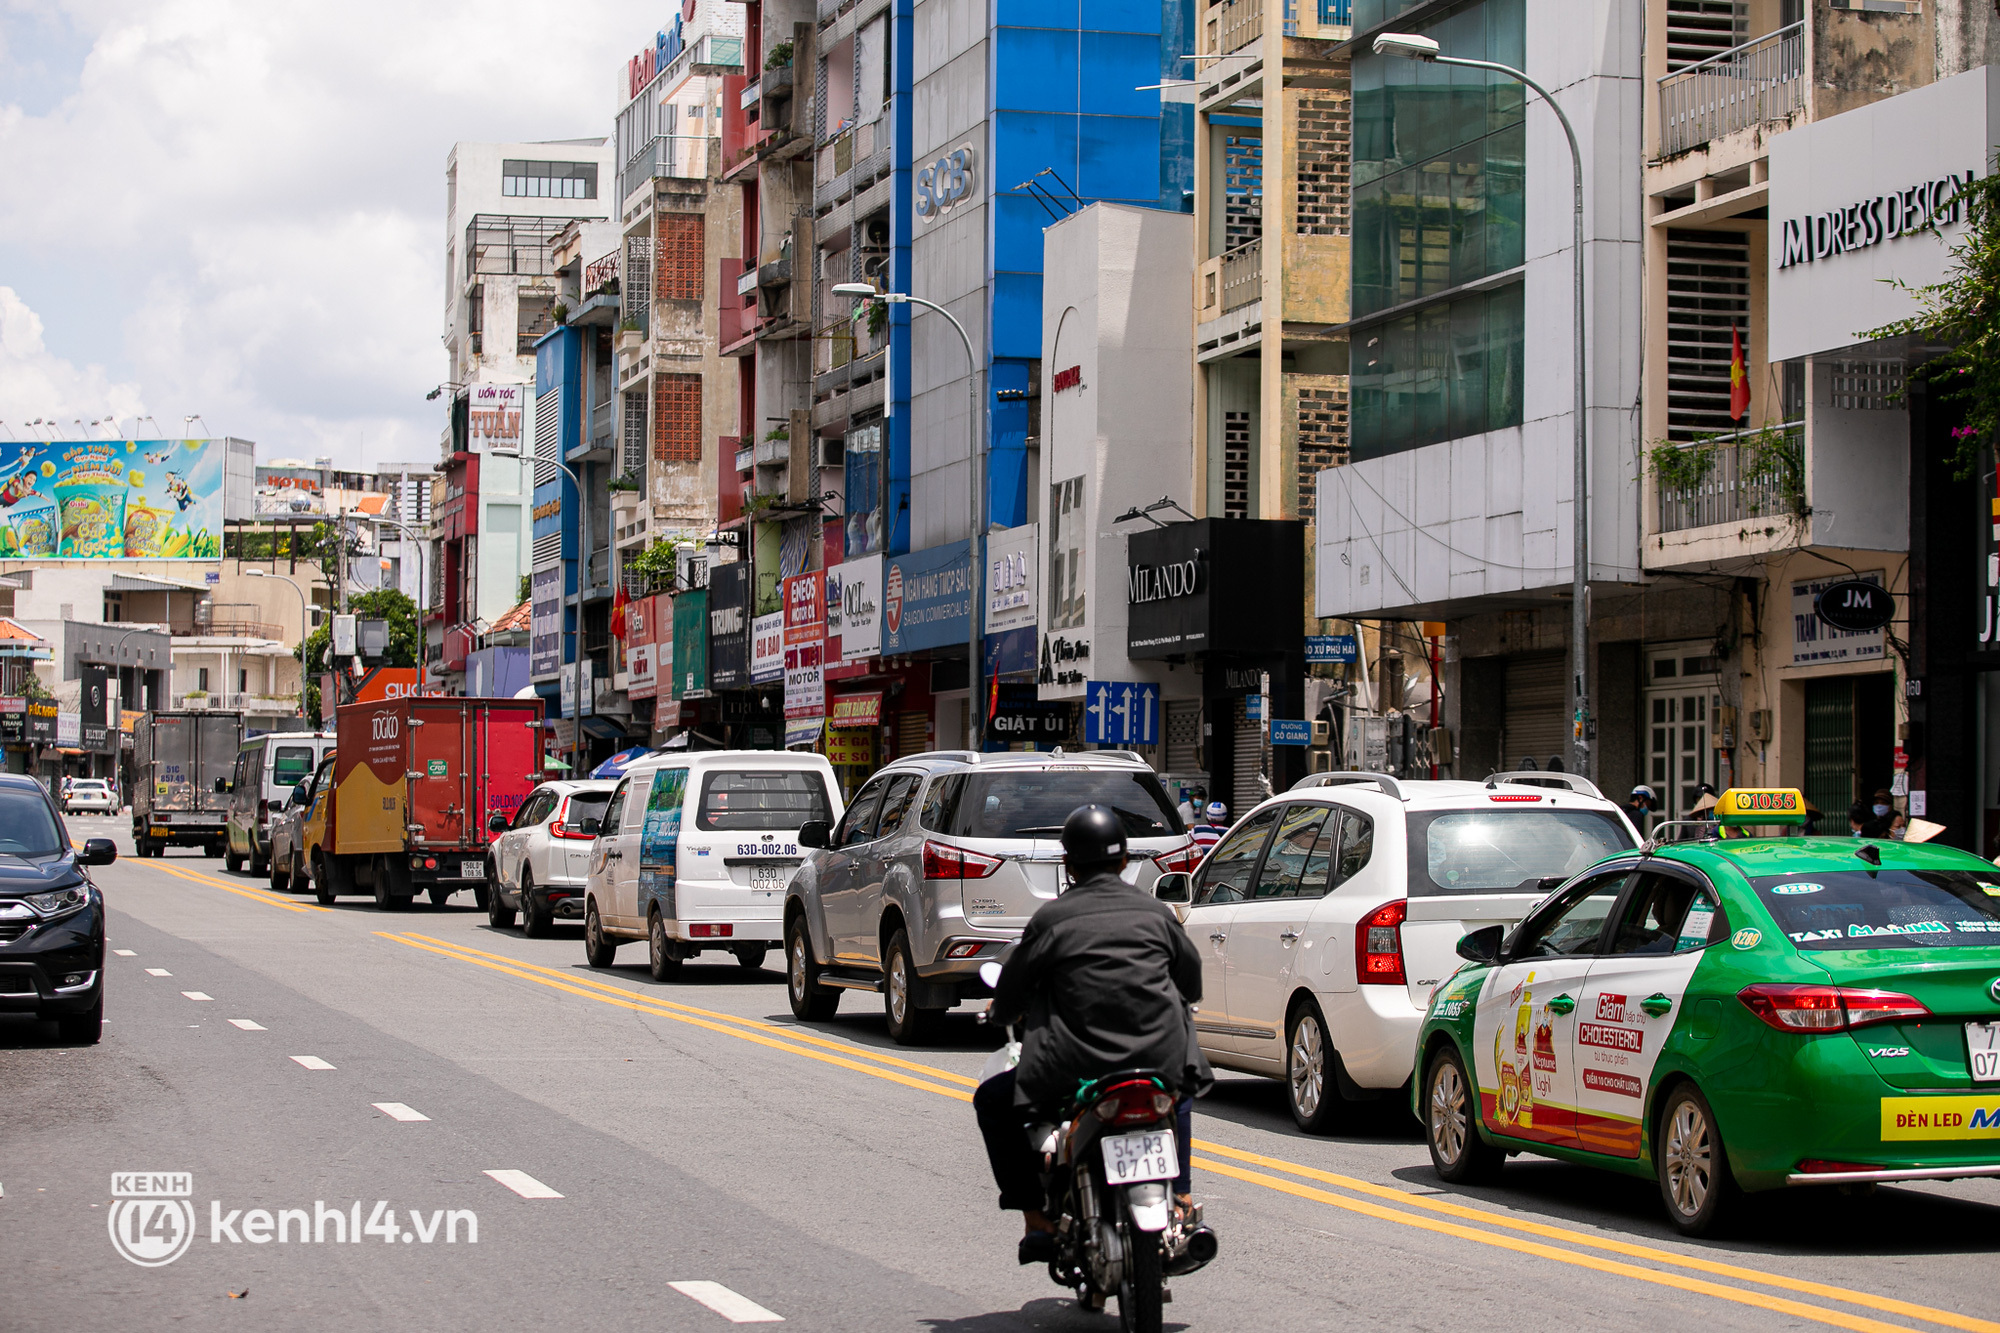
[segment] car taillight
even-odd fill
[[[595,834],[582,832],[570,825],[567,821],[569,810],[569,802],[566,797],[557,819],[548,826],[550,836],[560,839],[573,840],[594,840]]]
[[[1400,932],[1400,927],[1407,915],[1406,900],[1395,900],[1375,910],[1358,923],[1355,936],[1357,983],[1365,984],[1406,985],[1406,980]]]
[[[996,872],[1003,864],[999,858],[927,840],[922,849],[923,872],[926,879],[954,878],[971,879],[985,878]]]
[[[1788,1032],[1815,1032],[1836,1031],[1900,1019],[1929,1016],[1929,1009],[1913,997],[1900,993],[1825,985],[1771,983],[1750,985],[1738,993],[1741,1002],[1771,1027]]]
[[[268,825],[269,816],[269,800],[260,799],[257,808],[257,819],[260,826]]]
[[[1116,1085],[1095,1105],[1094,1112],[1101,1121],[1109,1125],[1150,1123],[1164,1118],[1174,1110],[1174,1097],[1148,1081]]]
[[[1177,872],[1190,873],[1199,865],[1203,851],[1191,841],[1183,846],[1153,858],[1155,863],[1163,873],[1173,873]]]

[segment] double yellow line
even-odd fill
[[[331,910],[319,904],[300,902],[267,889],[255,888],[231,882],[207,873],[192,870],[162,861],[152,864],[151,868],[190,882],[218,888],[253,901],[295,912],[325,912]]]
[[[1196,1164],[1218,1175],[1364,1216],[1484,1245],[1863,1333],[1894,1333],[1908,1326],[1771,1293],[1788,1292],[1975,1333],[2000,1333],[2000,1323],[1891,1298],[1471,1207],[1196,1139]],[[379,932],[381,938],[585,998],[672,1020],[966,1103],[978,1081],[957,1073],[862,1048],[792,1027],[653,998],[628,987],[411,932]],[[1751,1285],[1729,1286],[1713,1277]]]

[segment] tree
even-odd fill
[[[1950,249],[1951,264],[1941,282],[1919,286],[1891,280],[1917,300],[1920,313],[1859,335],[1868,339],[1908,337],[1949,349],[1911,370],[1910,379],[1922,378],[1946,399],[1964,404],[1965,424],[1954,429],[1953,461],[1958,479],[1970,478],[1978,462],[1983,443],[1992,443],[2000,426],[2000,179],[1991,173],[1961,188],[1956,205],[1964,210],[1967,225],[1962,240]],[[2000,171],[2000,156],[1995,156],[1994,168]]]
[[[355,594],[349,600],[349,609],[358,619],[386,619],[389,623],[389,650],[383,665],[405,667],[418,665],[422,640],[415,602],[400,590],[389,588]],[[319,674],[334,669],[326,661],[331,645],[331,625],[329,621],[315,629],[293,653],[301,663],[305,681],[305,707],[308,718],[317,718],[320,712]]]

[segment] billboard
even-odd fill
[[[475,453],[498,452],[518,453],[522,447],[523,415],[530,386],[519,384],[477,384],[470,387],[467,396],[469,449]]]
[[[155,558],[217,559],[221,553],[225,449],[221,440],[26,441],[0,445],[0,557],[82,559]]]
[[[547,679],[557,675],[564,657],[564,616],[563,611],[564,569],[559,565],[546,569],[535,570],[531,575],[530,672],[534,679]]]

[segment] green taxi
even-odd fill
[[[1464,965],[1434,990],[1419,1036],[1413,1098],[1438,1173],[1453,1182],[1492,1177],[1507,1156],[1525,1151],[1657,1179],[1670,1221],[1688,1235],[1708,1232],[1739,1191],[2000,1174],[2000,868],[1964,851],[1913,843],[1825,837],[1752,836],[1751,829],[1803,822],[1804,798],[1792,789],[1726,791],[1711,823],[1670,825],[1643,848],[1605,860],[1553,891],[1513,929],[1485,927],[1459,942]]]

